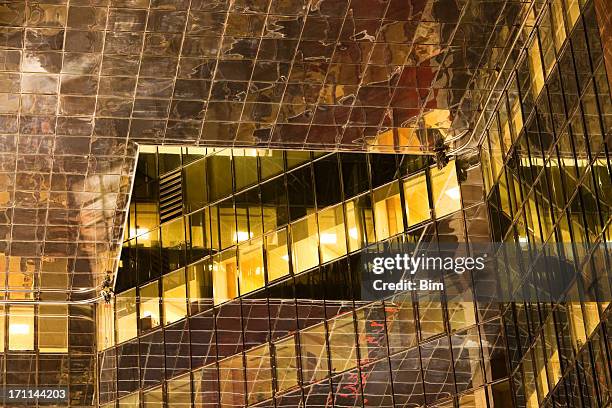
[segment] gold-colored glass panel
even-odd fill
[[[319,212],[318,216],[320,245],[322,262],[324,263],[340,257],[347,253],[347,249],[345,232],[343,206],[339,205]]]
[[[429,219],[430,217],[429,199],[425,172],[411,177],[403,182],[405,207],[406,217],[408,221],[408,226],[410,227]]]
[[[186,294],[186,282],[184,268],[166,275],[162,277],[163,295],[163,302],[164,324],[170,324],[183,318],[187,315]]]
[[[312,215],[291,225],[292,243],[292,256],[294,272],[298,273],[314,267],[319,264],[318,245],[317,228],[315,215]]]
[[[143,393],[143,402],[144,408],[164,408],[162,387],[157,387],[152,389],[148,390]]]
[[[452,213],[461,209],[461,193],[458,182],[455,162],[453,160],[440,170],[436,168],[431,168],[431,179],[432,193],[436,217],[440,217]]]
[[[167,384],[168,406],[175,408],[186,408],[191,407],[191,386],[190,375],[188,374],[169,380]]]
[[[290,270],[289,265],[287,229],[285,228],[270,234],[265,237],[266,249],[266,257],[268,281],[272,281],[289,274]]]
[[[64,353],[68,352],[68,305],[48,305],[40,304],[38,314],[38,348],[41,353]]]
[[[236,251],[232,247],[232,249],[225,251],[218,256],[214,258],[213,265],[213,293],[214,303],[218,304],[237,297],[238,296],[237,283],[237,266]]]
[[[328,361],[325,337],[325,328],[323,324],[319,324],[300,332],[300,343],[303,379],[305,383],[315,382],[328,376]]]
[[[19,351],[34,350],[34,306],[18,305],[10,305],[8,311],[8,316],[9,324],[8,328],[9,342],[9,350],[14,351]]]
[[[120,343],[136,337],[137,333],[136,295],[136,289],[134,288],[120,294],[116,296],[116,322],[115,326],[117,343]]]
[[[263,263],[263,239],[259,238],[238,246],[239,258],[239,293],[242,294],[248,293],[263,287],[265,283],[265,279]]]
[[[380,241],[404,231],[403,219],[399,189],[399,182],[393,183],[379,188],[373,192],[376,239]]]
[[[114,304],[112,303],[101,302],[97,304],[96,314],[97,316],[97,339],[98,351],[104,350],[114,345],[115,335]]]
[[[223,360],[219,362],[220,405],[221,408],[232,408],[244,405],[244,370],[242,358],[242,353],[233,357]]]
[[[275,344],[276,370],[276,375],[278,390],[280,391],[289,389],[298,385],[298,372],[296,348],[295,340],[293,336],[289,337],[289,338],[282,340]]]
[[[374,226],[374,218],[370,195],[365,195],[352,200],[345,204],[345,209],[347,224],[349,252],[355,251],[362,248],[366,245],[375,241]]]
[[[140,307],[139,311],[140,327],[142,331],[145,331],[153,328],[159,326],[161,322],[160,315],[159,281],[154,281],[140,288],[139,292],[140,296]]]
[[[332,372],[341,372],[356,366],[356,356],[355,329],[352,312],[334,319],[329,322],[329,338],[331,358]]]
[[[246,374],[247,394],[248,404],[254,404],[272,397],[272,383],[271,360],[269,347],[267,344],[250,350],[246,354]]]
[[[136,393],[123,397],[118,400],[118,406],[121,408],[131,408],[138,407],[140,398],[139,397],[139,393]]]

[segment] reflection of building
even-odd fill
[[[610,405],[610,255],[611,229],[610,96],[610,6],[603,0],[564,0],[509,2],[430,0],[205,1],[201,0],[17,1],[0,1],[0,269],[0,386],[69,386],[71,406],[182,406],[224,406],[539,407],[605,407]],[[493,240],[529,248],[529,262],[517,263],[500,253],[494,275],[449,284],[480,296],[475,304],[445,294],[443,302],[399,296],[374,304],[358,297],[358,253],[371,244],[392,246],[400,242],[485,242]],[[536,273],[544,281],[554,278],[545,266],[558,257],[580,273],[564,303],[529,302],[499,303],[494,284],[514,286],[521,276]],[[428,154],[442,138],[448,145],[452,163],[439,171],[426,157],[303,152],[305,148]],[[97,304],[100,283],[119,268],[113,304]],[[537,256],[550,242],[571,244]],[[132,190],[138,147],[142,144],[137,176]],[[230,146],[235,150],[205,150]]]

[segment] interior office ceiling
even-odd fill
[[[115,271],[137,155],[137,144],[377,151],[425,153],[470,131],[501,72],[503,58],[514,55],[513,41],[529,13],[531,3],[515,1],[458,0],[74,0],[18,1],[0,0],[0,262],[1,294],[5,301],[72,301],[90,299],[107,272]]]

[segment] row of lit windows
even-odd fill
[[[263,237],[251,238],[247,231],[233,230],[234,214],[228,224],[220,227],[238,245],[214,254],[204,262],[189,266],[186,278],[184,268],[162,276],[162,310],[160,314],[159,281],[154,281],[139,288],[139,316],[136,311],[136,288],[116,296],[116,341],[120,343],[137,336],[137,320],[142,331],[162,324],[168,324],[187,316],[186,302],[188,289],[190,302],[199,302],[202,298],[211,297],[216,305],[264,287],[267,282],[271,282],[293,273],[300,273],[358,250],[371,243],[384,240],[405,231],[404,214],[409,228],[430,218],[429,193],[433,199],[433,207],[438,217],[444,216],[460,209],[461,203],[455,163],[451,163],[441,170],[430,168],[431,183],[427,183],[425,171],[402,181],[397,181],[376,190],[370,195],[361,196],[346,203],[321,210]],[[162,252],[167,251],[172,269],[183,266],[185,262],[177,260],[185,255],[184,222],[180,219],[161,226]],[[206,238],[209,225],[215,223],[213,217],[201,219],[206,210],[190,215],[190,250],[203,256],[208,254],[212,240]],[[103,349],[114,343],[106,328],[100,324],[104,340],[99,343]]]
[[[36,307],[32,305],[11,305],[4,307],[0,306],[0,352],[11,351],[31,351],[36,350],[42,353],[60,353],[68,351],[68,307],[64,305],[51,305],[43,304]],[[6,331],[8,334],[5,345],[5,335]],[[36,337],[35,327],[38,335]]]

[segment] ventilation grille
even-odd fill
[[[160,182],[160,219],[161,223],[174,219],[181,216],[183,203],[182,190],[182,180],[180,170],[161,177]]]

